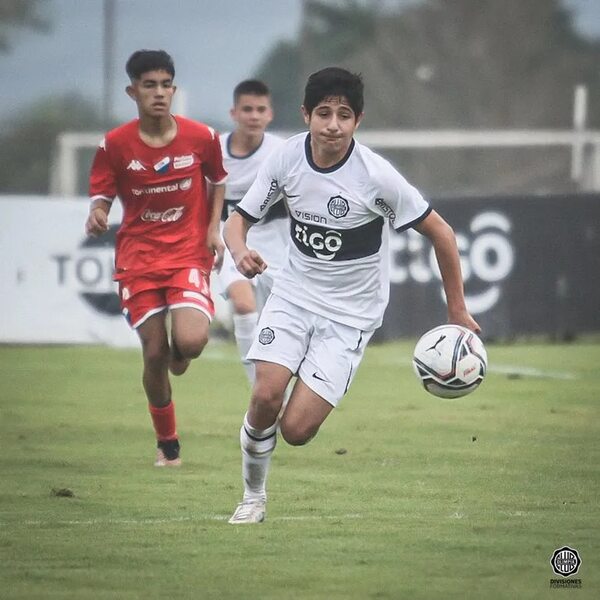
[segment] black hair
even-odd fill
[[[342,68],[336,67],[328,67],[310,75],[305,86],[305,93],[303,105],[310,116],[315,107],[322,101],[327,98],[334,97],[345,97],[356,116],[358,118],[363,111],[364,105],[364,86],[361,74],[354,74]]]
[[[233,92],[234,105],[237,103],[241,95],[246,94],[258,96],[270,96],[270,91],[267,85],[263,81],[255,79],[247,79],[237,84]]]
[[[173,60],[169,54],[163,50],[144,50],[137,50],[131,55],[126,64],[126,72],[131,80],[138,79],[146,72],[158,70],[163,70],[167,72],[174,78],[175,74],[175,70]]]

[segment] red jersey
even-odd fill
[[[137,119],[110,131],[98,147],[92,166],[90,180],[90,195],[92,199],[105,198],[111,201],[118,195],[123,205],[123,218],[116,237],[115,257],[116,269],[115,280],[157,270],[201,267],[210,272],[214,258],[206,246],[207,229],[211,211],[208,203],[205,177],[214,183],[222,183],[227,175],[222,163],[222,154],[218,134],[207,125],[177,116],[177,135],[168,145],[158,148],[148,146],[139,136],[139,123]]]

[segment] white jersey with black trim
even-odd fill
[[[337,164],[325,170],[313,163],[310,142],[310,134],[303,133],[289,139],[263,163],[255,181],[235,210],[254,223],[263,219],[281,192],[286,199],[290,215],[290,239],[288,261],[279,273],[272,291],[290,302],[335,321],[369,332],[380,326],[389,298],[389,224],[398,231],[412,227],[424,219],[432,210],[420,193],[386,160],[368,148],[353,140],[345,157]]]
[[[228,174],[225,186],[225,197],[221,221],[225,221],[251,186],[255,179],[260,166],[273,151],[281,147],[284,142],[282,138],[265,132],[261,145],[248,155],[240,156],[231,153],[231,133],[222,134],[220,138],[223,158],[223,164]],[[282,266],[287,254],[287,212],[285,204],[279,195],[280,200],[274,207],[267,218],[263,219],[260,224],[249,232],[248,241],[252,248],[256,249],[267,263],[271,271],[277,270]]]

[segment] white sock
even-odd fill
[[[250,383],[253,384],[255,377],[255,367],[253,362],[246,359],[246,356],[252,344],[258,319],[258,312],[254,312],[240,315],[233,314],[234,333],[239,353],[245,370]]]
[[[257,499],[266,500],[266,481],[271,458],[277,440],[276,433],[277,423],[264,430],[259,430],[249,425],[246,413],[240,432],[240,440],[242,452],[242,473],[244,484],[244,500]]]

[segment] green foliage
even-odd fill
[[[70,94],[60,97],[51,97],[40,100],[30,107],[25,109],[16,119],[5,123],[0,134],[0,194],[47,194],[49,190],[50,169],[54,153],[57,135],[64,131],[90,130],[101,128],[102,121],[95,106],[77,94]]]
[[[42,0],[0,0],[0,53],[6,53],[10,51],[11,47],[11,39],[14,35],[15,28],[27,28],[42,32],[48,32],[50,29],[50,22],[47,17],[40,14],[39,11]]]
[[[234,345],[212,345],[174,385],[184,463],[180,470],[157,470],[151,466],[155,446],[140,380],[140,352],[99,348],[0,347],[0,472],[0,532],[2,597],[11,600],[51,598],[86,600],[160,598],[238,600],[251,594],[262,599],[361,600],[372,598],[525,600],[552,597],[550,555],[565,543],[580,551],[582,589],[571,592],[579,598],[597,598],[600,512],[599,439],[600,346],[596,344],[488,346],[492,370],[481,388],[466,398],[445,403],[421,391],[409,365],[411,343],[370,346],[351,390],[308,447],[292,448],[279,440],[270,473],[267,522],[258,526],[230,527],[225,521],[241,495],[238,431],[249,393]]]

